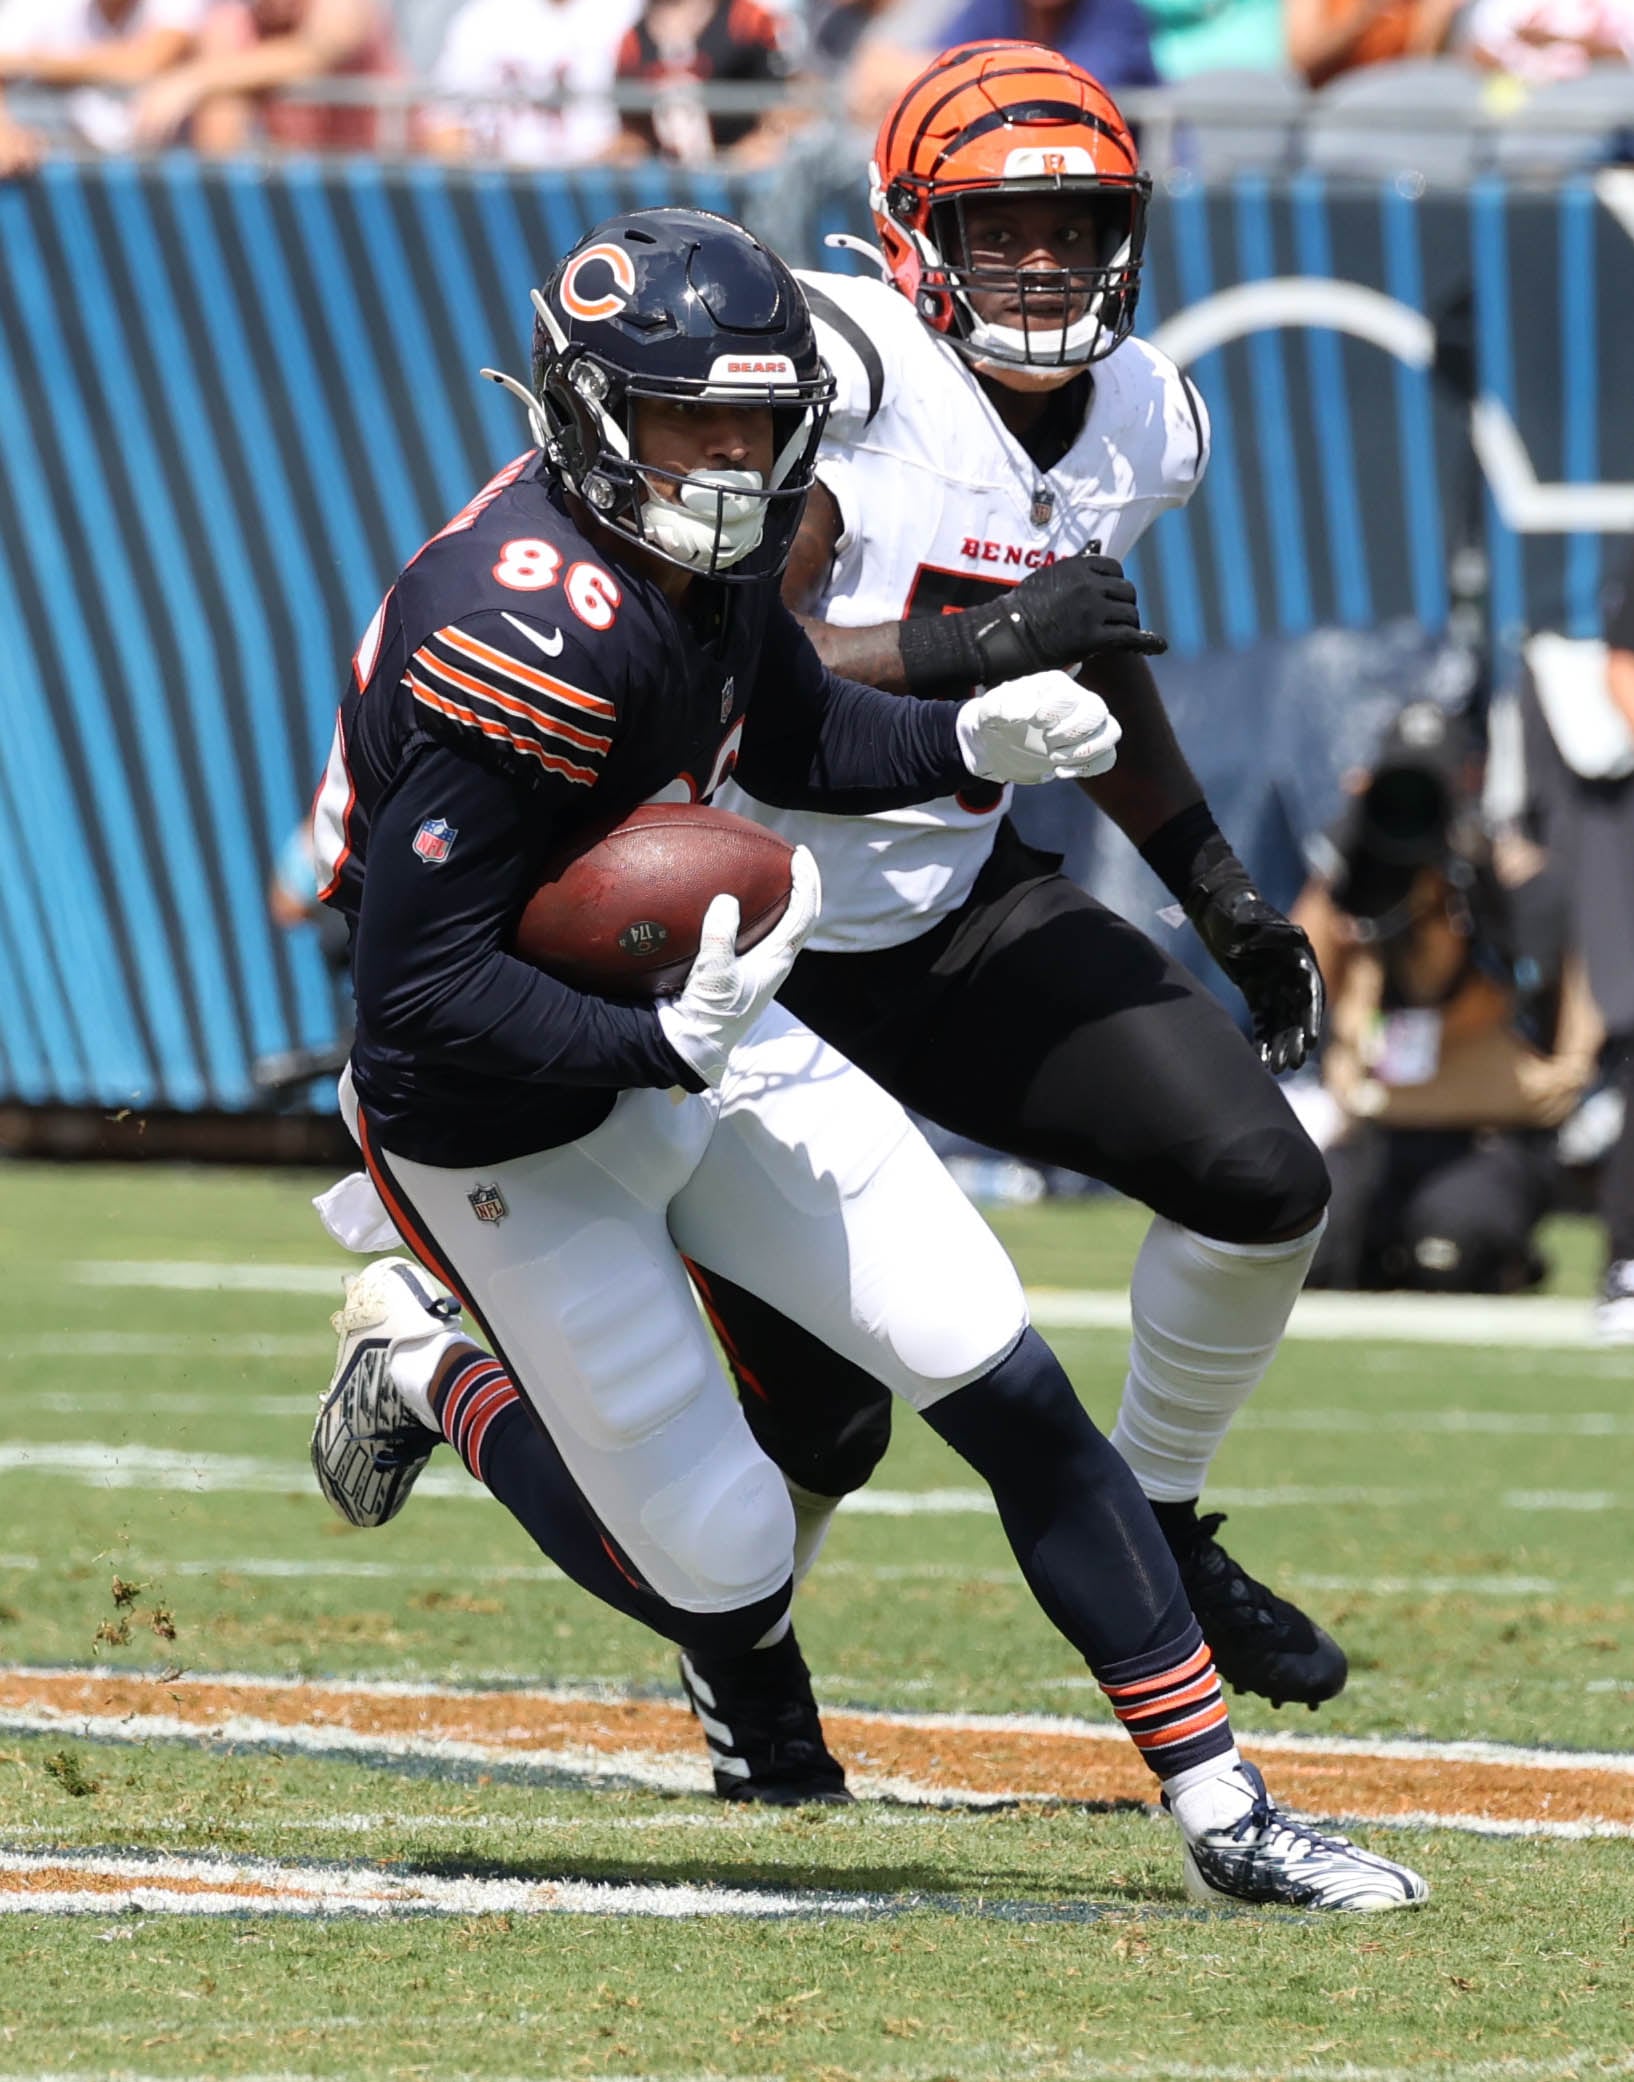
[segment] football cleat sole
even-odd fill
[[[341,1342],[334,1374],[320,1398],[309,1451],[315,1476],[324,1498],[346,1522],[365,1529],[382,1525],[398,1514],[441,1437],[408,1409],[390,1374],[390,1354],[396,1341],[456,1327],[459,1304],[409,1260],[390,1257],[372,1264],[345,1283],[345,1301],[330,1321]]]

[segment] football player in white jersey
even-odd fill
[[[720,800],[810,846],[823,870],[824,914],[781,993],[783,1003],[911,1108],[951,1131],[1032,1162],[1089,1172],[1155,1212],[1130,1283],[1134,1334],[1115,1440],[1154,1506],[1223,1676],[1241,1689],[1314,1707],[1343,1688],[1347,1659],[1329,1635],[1232,1560],[1196,1507],[1215,1448],[1273,1358],[1326,1220],[1327,1172],[1273,1080],[1302,1061],[1320,1027],[1321,981],[1305,936],[1261,897],[1218,829],[1173,735],[1144,655],[1163,646],[1141,630],[1119,563],[1158,514],[1188,501],[1208,461],[1208,417],[1189,379],[1133,333],[1150,184],[1119,111],[1089,74],[1041,46],[997,41],[960,47],[935,59],[884,120],[870,177],[884,279],[818,274],[803,279],[840,392],[783,590],[829,665],[890,692],[949,696],[1047,668],[1081,669],[1123,728],[1117,766],[1082,786],[1142,850],[1250,1006],[1258,1049],[1177,962],[1024,845],[1005,818],[1008,790],[976,786],[936,803],[861,819],[776,810],[731,786]],[[751,1427],[791,1484],[808,1567],[838,1498],[868,1479],[889,1438],[888,1398],[753,1296],[709,1276],[705,1298],[737,1367]],[[734,1718],[726,1687],[705,1669],[717,1753]]]

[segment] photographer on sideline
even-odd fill
[[[1546,1270],[1532,1238],[1551,1201],[1556,1163],[1553,1131],[1571,1110],[1593,1072],[1601,1031],[1577,962],[1566,953],[1562,904],[1545,855],[1521,842],[1495,855],[1480,829],[1473,784],[1477,759],[1458,722],[1430,703],[1416,703],[1398,717],[1373,769],[1324,845],[1323,860],[1292,913],[1310,936],[1329,985],[1329,1020],[1321,1068],[1333,1125],[1327,1155],[1333,1186],[1329,1227],[1308,1284],[1349,1289],[1413,1288],[1493,1294],[1535,1286]]]

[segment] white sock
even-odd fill
[[[802,1583],[817,1559],[842,1499],[824,1496],[808,1491],[785,1476],[785,1482],[794,1512],[796,1527],[793,1554],[793,1579],[796,1589]]]
[[[1133,1329],[1125,1388],[1112,1440],[1151,1500],[1164,1503],[1198,1497],[1211,1462],[1234,1416],[1268,1370],[1319,1242],[1326,1219],[1298,1238],[1259,1246],[1217,1242],[1156,1216],[1138,1254],[1130,1288]]]
[[[1256,1792],[1240,1768],[1240,1758],[1235,1748],[1227,1755],[1177,1775],[1165,1785],[1169,1808],[1184,1835],[1189,1839],[1234,1825],[1255,1804]]]
[[[430,1391],[444,1358],[454,1346],[468,1345],[475,1354],[478,1350],[462,1330],[440,1330],[395,1340],[390,1353],[391,1377],[411,1413],[432,1430],[440,1432],[441,1427],[432,1409]]]

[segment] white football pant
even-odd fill
[[[988,1372],[1017,1342],[1028,1322],[1020,1281],[1005,1254],[895,1100],[774,1004],[735,1054],[718,1092],[626,1091],[602,1126],[575,1144],[467,1171],[428,1166],[377,1150],[397,1197],[482,1321],[595,1513],[645,1581],[669,1603],[697,1613],[736,1609],[773,1593],[791,1575],[796,1523],[784,1479],[755,1443],[695,1302],[682,1257],[755,1293],[920,1410]],[[503,1219],[479,1220],[470,1197],[482,1186],[499,1189]]]

